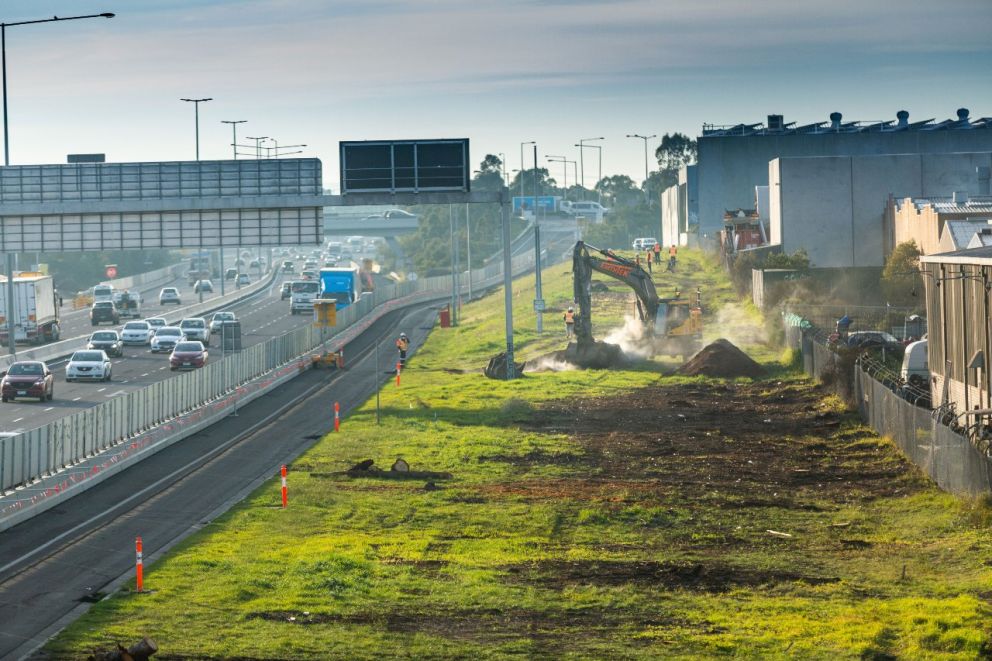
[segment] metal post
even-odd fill
[[[543,332],[543,314],[539,308],[543,308],[542,291],[542,279],[540,253],[541,249],[540,242],[540,226],[538,222],[536,213],[539,190],[537,163],[537,147],[535,144],[534,149],[534,183],[535,217],[534,229],[535,241],[535,278],[536,286],[535,293],[536,297],[534,304],[536,315],[536,330],[539,337]]]
[[[9,166],[9,146],[8,123],[8,103],[7,82],[6,61],[5,38],[5,31],[6,25],[0,25],[0,51],[2,51],[2,69],[3,113],[4,147],[5,166]],[[8,268],[8,278],[10,275]]]
[[[224,258],[224,248],[220,246],[219,251],[220,272],[221,294],[222,298],[225,294],[225,288],[226,274]]]
[[[198,115],[198,111],[199,101],[194,104],[195,108],[195,131],[196,153],[196,160],[199,161],[199,130]]]
[[[501,214],[503,253],[504,287],[505,323],[507,370],[506,375],[509,380],[515,378],[514,367],[513,327],[512,306],[512,281],[510,247],[511,237],[510,223],[509,190],[504,188],[502,197]]]
[[[381,424],[380,403],[380,393],[381,381],[379,377],[379,367],[380,363],[379,356],[379,346],[380,338],[377,337],[375,343],[375,362],[373,370],[373,376],[376,395],[376,423],[377,425]]]
[[[15,323],[15,313],[16,315],[13,280],[14,261],[12,253],[8,253],[6,261],[7,281],[7,325],[9,345],[9,353],[16,358]]]
[[[456,318],[457,298],[458,294],[457,287],[457,278],[455,262],[455,248],[454,221],[452,205],[449,203],[449,224],[451,268],[451,284],[452,288],[451,297],[451,326],[457,326]]]
[[[468,291],[468,298],[471,302],[473,298],[472,264],[471,259],[471,237],[470,214],[470,207],[468,203],[465,203],[466,226],[467,236],[466,244],[467,250]]]

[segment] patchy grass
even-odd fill
[[[757,382],[665,377],[661,360],[637,371],[538,373],[510,383],[486,380],[477,372],[502,345],[502,294],[465,306],[461,327],[434,335],[410,362],[402,387],[383,390],[384,424],[377,426],[370,405],[350,415],[340,433],[321,442],[290,467],[295,498],[289,511],[278,510],[278,482],[271,482],[145,572],[150,595],[120,593],[101,603],[47,646],[59,658],[85,658],[91,649],[150,635],[162,646],[161,658],[298,659],[420,657],[766,658],[971,659],[992,655],[992,502],[961,500],[936,490],[900,454],[794,369],[793,358],[759,342],[748,349],[773,369],[773,377]],[[341,471],[367,457],[387,467],[401,456],[416,470],[445,471],[454,476],[429,488],[420,482],[348,477]],[[696,252],[680,251],[684,292],[703,282],[709,298],[726,308],[733,298],[723,277]],[[526,358],[563,346],[562,336],[535,336],[527,281],[514,285],[522,353]],[[545,297],[551,306],[567,303],[571,282],[562,265],[545,272]],[[603,328],[622,319],[616,309],[596,318]]]

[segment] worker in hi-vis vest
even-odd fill
[[[571,338],[573,334],[575,320],[574,317],[574,307],[569,306],[563,317],[565,325],[566,331],[566,338]]]

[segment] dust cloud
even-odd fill
[[[740,305],[735,303],[729,303],[721,307],[712,321],[704,322],[704,334],[724,338],[738,346],[767,344],[769,340],[767,332],[761,322]]]
[[[640,320],[632,316],[625,316],[623,325],[611,330],[603,340],[605,343],[618,345],[626,356],[642,359],[649,359],[656,353],[655,339],[648,335],[647,329]]]
[[[556,372],[577,370],[577,367],[571,363],[557,358],[553,355],[543,356],[527,362],[524,368],[524,372],[542,372],[551,371]]]

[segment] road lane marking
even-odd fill
[[[106,390],[107,388],[105,387],[103,388],[99,388],[97,392],[102,392]]]
[[[75,399],[74,397],[72,401],[77,401],[81,400],[81,397],[76,397]]]
[[[144,377],[150,376],[149,375],[149,373],[145,372],[147,373],[144,373],[139,376]]]
[[[18,422],[24,419],[23,417],[15,419],[14,418],[13,422]]]
[[[50,411],[54,409],[54,407],[48,407],[43,410],[45,411]]]

